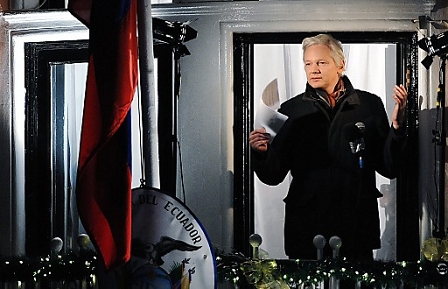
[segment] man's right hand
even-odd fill
[[[253,149],[258,152],[266,152],[268,148],[268,144],[271,137],[269,133],[266,132],[265,128],[260,128],[252,131],[249,136],[249,143],[252,149]]]

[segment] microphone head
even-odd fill
[[[342,130],[345,137],[349,142],[355,141],[362,138],[363,137],[363,133],[365,130],[365,126],[363,122],[358,122],[354,123],[349,123],[345,125],[344,126]]]
[[[342,241],[340,237],[336,236],[332,236],[329,241],[329,244],[332,249],[336,250],[340,249],[342,245]]]
[[[355,125],[360,131],[362,134],[365,130],[365,124],[362,122],[356,122]]]
[[[313,240],[313,242],[314,246],[318,249],[320,249],[324,248],[325,244],[326,244],[326,240],[324,236],[320,235],[316,235]]]

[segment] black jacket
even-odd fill
[[[334,109],[330,109],[324,100],[319,98],[315,90],[308,84],[305,92],[283,103],[278,111],[289,117],[269,147],[266,154],[253,153],[253,166],[260,180],[269,185],[276,185],[283,181],[289,170],[293,178],[285,201],[285,252],[288,256],[296,258],[315,258],[316,250],[313,244],[313,237],[318,234],[324,235],[328,241],[331,236],[339,236],[342,240],[341,254],[348,256],[355,255],[359,251],[380,248],[380,231],[377,198],[381,197],[381,193],[376,189],[375,171],[388,178],[395,178],[398,167],[400,152],[405,141],[404,133],[396,131],[389,123],[382,101],[379,97],[368,92],[354,89],[347,77],[343,77],[346,91]],[[365,148],[362,152],[363,168],[359,164],[359,154],[352,153],[349,143],[363,137]],[[357,130],[355,126],[357,122],[363,122],[366,129],[362,132]]]

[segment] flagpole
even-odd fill
[[[152,18],[151,11],[151,4],[150,0],[137,0],[138,30],[138,42],[139,58],[141,99],[142,137],[144,171],[142,173],[146,186],[154,188],[160,188],[159,169],[157,159],[157,114],[155,86],[154,61],[153,40]]]

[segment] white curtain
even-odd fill
[[[85,233],[78,217],[75,194],[76,186],[76,177],[79,152],[79,142],[81,131],[85,92],[85,82],[87,75],[87,63],[74,63],[72,64],[64,64],[64,101],[64,112],[62,116],[58,114],[58,117],[64,118],[64,139],[60,146],[52,149],[64,151],[64,159],[53,160],[56,162],[64,162],[64,168],[59,172],[63,172],[66,180],[66,196],[69,203],[69,210],[66,217],[67,227],[66,236],[60,236],[66,244],[67,248],[73,248],[76,243],[76,239],[80,233]],[[57,79],[52,80],[57,82]]]
[[[395,44],[352,44],[343,46],[346,59],[346,73],[354,87],[371,92],[381,97],[390,116],[393,106],[392,92],[395,81],[396,69],[395,65],[396,49]],[[280,103],[304,91],[306,83],[306,78],[303,67],[301,44],[259,44],[255,46],[254,58],[254,108],[260,101],[261,95],[266,85],[276,78],[278,82]],[[275,187],[267,186],[261,182],[255,175],[254,214],[255,233],[260,234],[263,239],[260,249],[267,252],[270,258],[286,258],[283,249],[283,234],[284,206],[283,199],[286,195],[291,177],[286,177],[283,183]],[[395,249],[395,188],[394,182],[377,175],[377,186],[385,196],[378,201],[380,212],[382,239],[382,249],[375,251],[375,258],[383,260],[395,260],[396,256]]]

